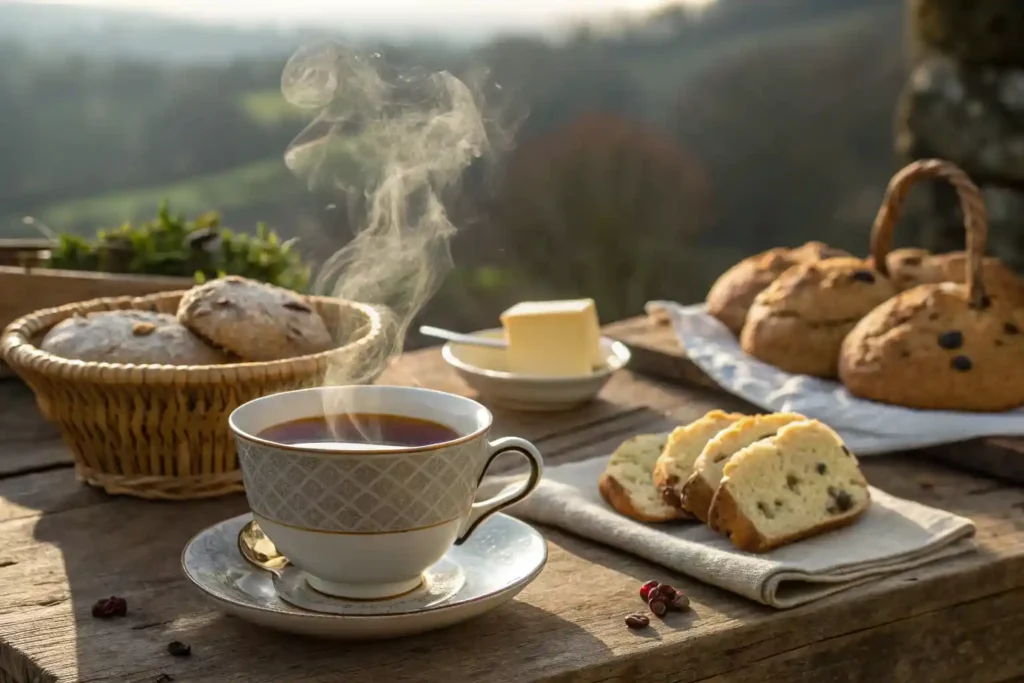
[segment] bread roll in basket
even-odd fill
[[[137,365],[75,361],[42,351],[37,344],[51,327],[72,315],[114,310],[135,309],[174,314],[184,290],[141,297],[102,298],[39,311],[15,320],[0,336],[0,356],[32,388],[42,414],[57,425],[74,458],[79,479],[112,493],[155,499],[181,500],[215,497],[244,490],[233,439],[226,419],[241,404],[264,395],[322,384],[329,366],[361,362],[367,355],[378,351],[384,337],[381,312],[371,305],[324,297],[308,298],[342,346],[328,351],[274,361],[204,365]]]

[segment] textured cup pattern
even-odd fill
[[[461,443],[420,452],[358,455],[314,454],[274,447],[238,438],[237,444],[247,498],[253,512],[272,521],[309,530],[346,533],[377,533],[410,530],[441,524],[468,514],[487,452],[485,436]]]

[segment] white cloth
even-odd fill
[[[691,522],[644,524],[620,515],[603,501],[596,485],[607,462],[607,456],[548,468],[538,488],[522,502],[507,510],[513,515],[561,529],[622,550],[694,578],[776,608],[791,608],[889,574],[975,550],[970,539],[975,527],[969,519],[898,498],[871,488],[872,505],[854,525],[761,554],[746,553],[735,548],[728,539],[702,524]],[[487,488],[492,490],[509,481],[504,477],[489,481]]]
[[[648,310],[656,308],[666,312],[688,357],[725,390],[767,411],[799,413],[820,420],[835,429],[858,456],[918,448],[988,436],[1024,436],[1024,409],[1000,413],[976,413],[945,411],[925,411],[886,405],[853,397],[839,383],[785,372],[748,356],[741,350],[738,341],[724,325],[705,312],[703,305],[683,306],[672,302],[656,301],[648,304]]]

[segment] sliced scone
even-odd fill
[[[708,522],[708,513],[713,498],[721,479],[724,467],[732,455],[754,442],[774,434],[783,426],[792,422],[806,420],[805,416],[793,413],[775,413],[764,415],[757,415],[744,418],[721,431],[709,441],[693,464],[693,473],[683,486],[682,495],[683,508],[704,522]]]
[[[727,413],[721,410],[713,410],[690,424],[676,428],[669,436],[665,447],[655,464],[653,476],[654,483],[663,501],[672,508],[684,509],[682,503],[682,489],[693,472],[694,463],[710,440],[723,430],[745,417],[739,413]]]
[[[652,435],[646,434],[632,437],[615,450],[599,480],[599,490],[603,498],[619,513],[643,522],[661,522],[685,518],[685,513],[664,503],[658,493],[653,481],[653,471],[655,462],[661,453],[667,441],[667,434]]]
[[[850,524],[870,506],[870,497],[866,481],[859,468],[857,460],[834,431],[816,419],[790,423],[779,429],[777,435],[753,443],[734,455],[726,465],[723,478],[712,502],[710,516],[712,526],[728,536],[738,548],[751,552],[762,552]]]

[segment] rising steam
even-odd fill
[[[456,233],[441,202],[441,192],[458,181],[465,168],[491,149],[479,93],[448,72],[397,71],[387,66],[379,54],[365,55],[335,44],[300,49],[287,63],[282,78],[282,94],[293,105],[318,111],[314,121],[292,143],[284,155],[287,166],[314,187],[326,187],[344,195],[345,205],[364,215],[356,215],[357,232],[351,242],[326,261],[314,283],[316,293],[378,305],[386,310],[387,343],[361,362],[330,369],[328,384],[356,384],[375,376],[392,356],[400,352],[404,335],[413,318],[433,294],[452,265],[448,241]]]
[[[330,385],[355,384],[373,379],[402,348],[404,336],[415,315],[433,295],[452,266],[449,243],[456,230],[446,214],[441,197],[473,161],[491,151],[492,142],[480,92],[447,72],[399,71],[388,66],[379,54],[363,54],[333,43],[301,49],[288,61],[281,80],[284,97],[293,105],[317,112],[314,121],[289,145],[284,158],[289,168],[312,187],[340,193],[357,226],[354,238],[325,262],[314,284],[315,293],[377,305],[385,312],[385,341],[363,356],[330,369],[325,382]]]

